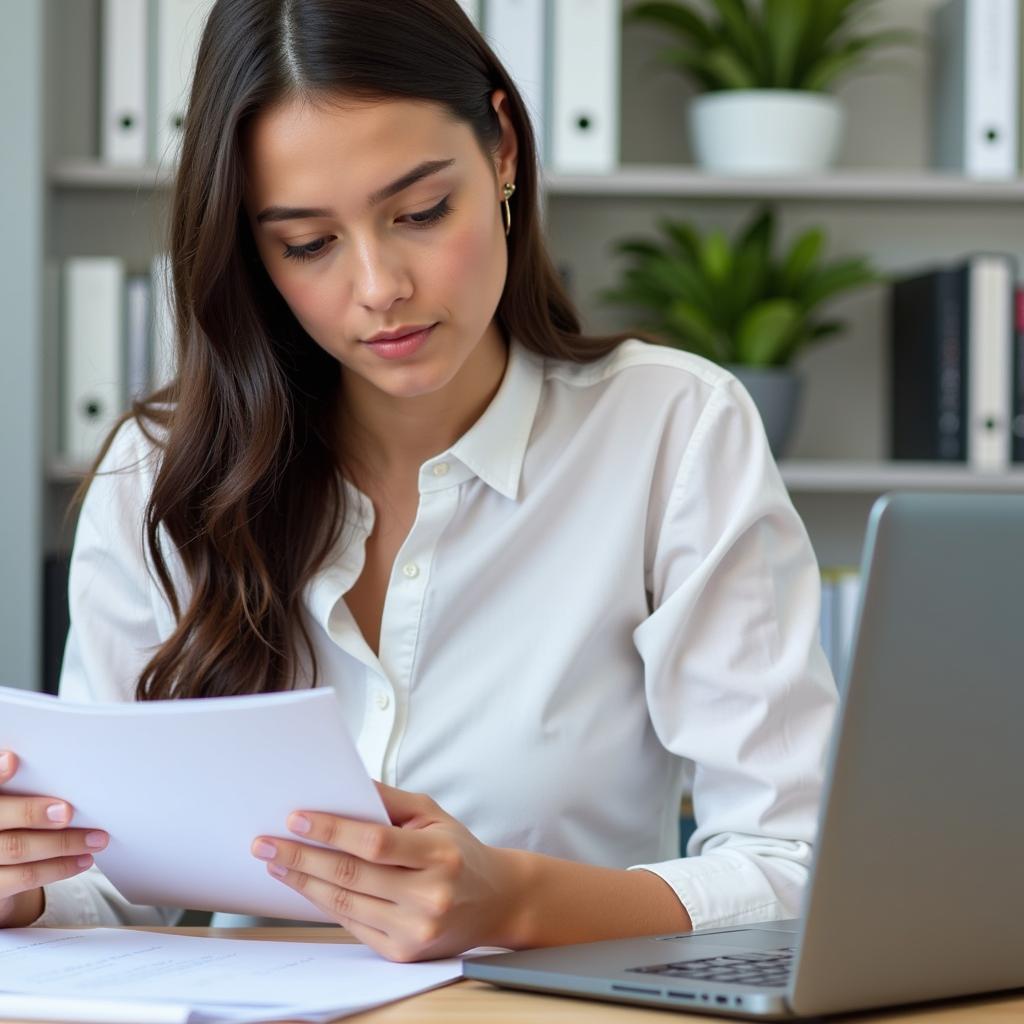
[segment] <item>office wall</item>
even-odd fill
[[[41,498],[41,445],[40,438],[41,350],[34,340],[41,336],[41,249],[44,237],[43,216],[42,61],[44,6],[34,0],[4,0],[0,50],[0,222],[3,226],[3,243],[0,247],[0,381],[3,391],[0,403],[0,684],[38,689],[40,668],[41,586],[39,565]]]

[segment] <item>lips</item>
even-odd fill
[[[436,324],[431,323],[419,325],[412,325],[408,327],[404,327],[390,332],[380,332],[368,339],[364,339],[364,343],[370,344],[374,344],[382,342],[395,341],[428,330]]]

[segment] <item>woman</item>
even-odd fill
[[[698,357],[630,336],[586,337],[552,267],[538,226],[536,150],[518,90],[454,0],[217,0],[201,40],[173,200],[170,246],[179,354],[175,383],[134,408],[110,438],[83,500],[68,590],[72,617],[60,693],[71,700],[157,700],[334,685],[367,770],[378,781],[393,827],[354,822],[304,809],[276,836],[253,837],[252,853],[274,874],[386,957],[401,961],[446,956],[478,945],[537,946],[795,917],[808,870],[836,689],[818,639],[820,576],[807,535],[785,491],[751,399],[730,373]],[[174,923],[178,909],[129,906],[100,874],[65,801],[0,795],[0,917],[4,924]],[[691,780],[697,829],[678,858],[678,798]],[[9,754],[0,787],[16,776],[16,751]]]

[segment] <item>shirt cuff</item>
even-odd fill
[[[44,886],[45,905],[43,913],[31,926],[71,928],[93,926],[117,926],[121,925],[154,926],[175,925],[184,914],[184,910],[177,908],[133,904],[127,901],[94,862],[89,869],[78,875]]]
[[[80,876],[76,876],[43,886],[45,904],[43,912],[31,926],[36,927],[80,927],[116,922],[102,922],[92,895],[92,886]]]
[[[722,849],[702,855],[649,864],[632,865],[627,870],[647,870],[659,876],[671,887],[689,915],[694,930],[778,920],[792,916],[758,867],[741,852]]]

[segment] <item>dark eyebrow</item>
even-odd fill
[[[456,162],[453,158],[443,160],[425,161],[387,185],[371,194],[366,205],[371,208],[400,192],[426,177],[450,166]],[[256,218],[258,224],[274,221],[335,216],[335,210],[328,208],[315,208],[271,206],[261,211]]]

